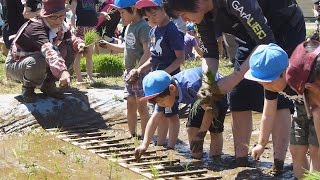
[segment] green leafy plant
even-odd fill
[[[215,75],[212,71],[208,70],[207,72],[204,72],[202,80],[202,85],[200,89],[197,94],[199,100],[201,105],[205,104],[209,106],[205,109],[208,110],[210,110],[213,114],[214,117],[217,117],[218,113],[216,105],[216,101],[217,102],[222,99],[225,95],[221,93],[219,88],[215,79]]]
[[[149,168],[150,168],[153,179],[158,179],[160,173],[158,169],[153,165],[150,165]]]
[[[28,173],[28,179],[32,178],[30,177],[36,174],[37,172],[37,164],[33,163],[29,164],[26,164],[25,167],[27,169]]]
[[[119,179],[117,178],[118,176],[118,172],[119,168],[118,161],[119,158],[117,154],[113,153],[111,154],[111,158],[108,162],[109,174],[109,179]],[[114,173],[116,173],[115,175],[114,177]]]
[[[140,143],[138,137],[135,137],[133,138],[134,142],[134,146],[137,147],[141,144]]]
[[[113,99],[111,100],[118,101],[122,102],[124,100],[119,96],[115,95],[111,98]]]
[[[93,72],[96,73],[100,73],[106,76],[120,76],[122,75],[125,68],[123,62],[123,55],[121,54],[113,55],[115,54],[95,54],[92,56],[93,64]],[[81,67],[81,71],[85,71],[85,60],[86,59],[82,58],[80,63]]]
[[[96,30],[92,29],[94,30],[87,30],[84,35],[84,42],[86,46],[88,46],[98,41],[99,39],[99,35]]]
[[[78,164],[83,168],[84,168],[85,159],[80,155],[76,155],[75,157],[74,155],[74,162]]]
[[[61,171],[60,167],[57,162],[53,161],[54,164],[55,174],[60,176],[61,175]]]
[[[196,67],[201,67],[202,65],[202,61],[200,60],[193,59],[191,60],[185,60],[185,61],[182,65],[182,67],[181,65],[182,70],[188,69]]]
[[[316,171],[310,172],[309,171],[305,173],[303,179],[304,180],[319,180],[320,178],[320,172],[318,171]]]
[[[190,164],[192,163],[188,162],[184,162],[186,163],[181,163],[180,165],[184,170],[185,171],[189,171],[190,169]]]

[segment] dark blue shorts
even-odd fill
[[[233,111],[254,111],[261,112],[263,111],[264,97],[264,91],[263,86],[259,84],[256,82],[250,80],[244,79],[231,91],[230,96],[230,110]],[[291,112],[292,113],[293,113],[294,107],[293,103],[282,95],[278,95],[278,109],[284,109],[289,108]]]
[[[230,94],[230,111],[255,111],[262,112],[263,108],[264,98],[264,94],[263,87],[257,83],[246,79],[240,82],[233,90]],[[274,34],[276,42],[280,47],[286,51],[289,57],[290,57],[292,53],[296,46],[305,40],[306,33],[306,29],[304,19],[302,13],[299,13],[302,15],[299,17],[294,19],[283,25],[284,28],[277,29],[273,29]],[[236,61],[235,66],[239,66],[250,54],[256,45],[254,42],[245,42],[239,39],[235,39],[239,45],[236,56]],[[294,107],[292,102],[282,96],[278,96],[278,109],[290,108],[291,112],[293,112]],[[297,10],[300,11],[300,9]]]
[[[228,107],[227,98],[225,97],[224,99],[217,103],[218,113],[218,117],[213,119],[212,122],[212,123],[209,128],[209,131],[213,133],[222,133],[224,130],[224,122]],[[201,106],[200,104],[200,100],[197,100],[192,106],[192,107],[189,114],[188,119],[186,126],[187,127],[191,127],[200,128],[202,123],[203,116],[205,111],[204,110]]]

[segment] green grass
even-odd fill
[[[314,33],[315,29],[307,29],[306,32],[306,37],[308,37],[312,35]]]
[[[319,180],[320,178],[320,172],[318,171],[314,171],[312,172],[308,172],[304,174],[303,180]]]
[[[219,73],[223,74],[224,76],[228,75],[233,72],[233,68],[231,67],[226,66],[229,64],[229,59],[227,59],[223,58],[225,59],[220,59],[219,64],[219,70],[218,68]],[[201,60],[186,60],[184,64],[183,64],[181,68],[182,70],[191,68],[196,67],[201,67]]]
[[[21,93],[21,85],[19,82],[13,81],[11,80],[7,81],[4,79],[5,75],[4,68],[4,60],[5,62],[4,56],[0,56],[0,94],[17,94]],[[124,86],[124,81],[122,76],[120,76],[119,72],[114,70],[110,70],[110,67],[107,71],[110,72],[116,72],[117,76],[97,77],[96,80],[98,82],[91,85],[87,85],[89,86],[97,88],[123,88]],[[219,61],[221,62],[220,63],[219,72],[223,74],[223,75],[227,75],[231,73],[233,69],[229,67],[225,67],[225,66],[228,62],[228,60],[224,59]],[[183,64],[182,69],[186,69],[196,67],[201,67],[201,61],[199,60],[194,60],[192,61],[187,61]],[[115,60],[112,60],[113,64],[111,65],[114,67],[120,67],[119,63]],[[75,81],[76,83],[75,77],[72,77],[71,87],[76,87]],[[116,57],[113,59],[115,59],[120,57]]]

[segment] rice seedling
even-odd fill
[[[191,162],[184,162],[186,163],[181,163],[180,165],[184,170],[185,171],[189,171],[190,170],[190,166]]]
[[[200,100],[200,104],[206,104],[208,105],[207,110],[212,110],[214,117],[217,117],[218,111],[217,112],[216,102],[217,102],[222,99],[225,95],[221,93],[217,84],[217,82],[215,79],[215,75],[212,71],[208,70],[208,71],[204,73],[202,80],[202,85],[197,95]]]
[[[319,180],[320,178],[320,172],[318,171],[313,171],[311,172],[307,171],[304,175],[303,180]]]
[[[98,41],[99,40],[99,36],[96,30],[89,30],[85,32],[84,37],[84,42],[86,46],[88,46]]]
[[[153,165],[150,165],[149,168],[150,168],[153,179],[158,179],[160,173],[158,169]]]

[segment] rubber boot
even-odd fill
[[[36,93],[34,91],[35,88],[34,87],[30,87],[22,86],[22,97],[24,102],[27,103],[32,103],[36,102],[37,96],[36,98]]]
[[[54,80],[50,80],[46,79],[43,83],[40,89],[46,96],[52,97],[58,99],[64,99],[65,97],[63,93],[59,91],[59,89],[57,88]]]

